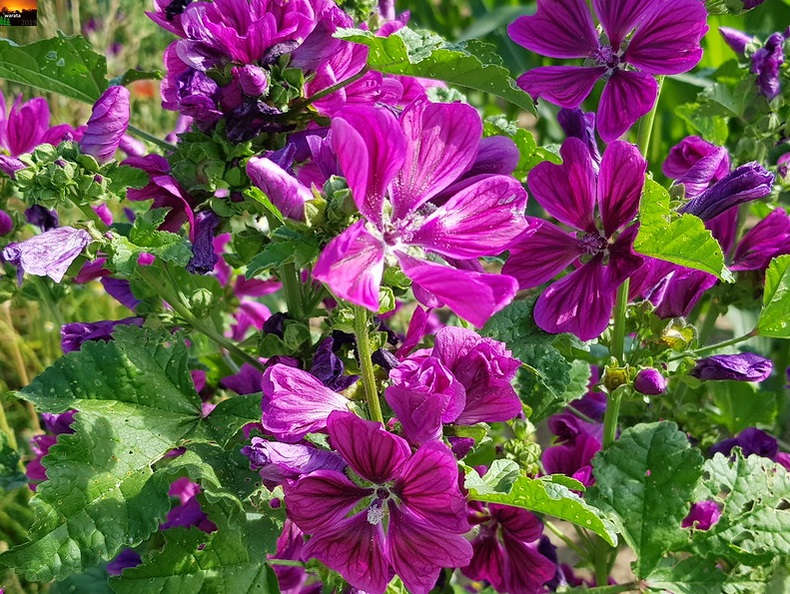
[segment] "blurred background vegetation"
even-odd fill
[[[20,450],[30,459],[29,438],[41,430],[32,409],[8,395],[23,386],[61,355],[59,329],[64,322],[116,319],[125,315],[123,308],[105,294],[98,281],[84,285],[56,285],[46,278],[28,277],[21,291],[10,299],[16,279],[0,278],[0,397],[9,425],[14,428]],[[145,17],[144,10],[151,9],[154,1],[128,0],[38,0],[38,27],[0,27],[0,36],[22,45],[63,33],[84,35],[107,57],[110,77],[119,75],[131,68],[162,70],[162,52],[174,37]],[[763,38],[790,25],[790,0],[767,0],[763,5],[741,17],[711,17],[709,33],[705,39],[705,56],[696,72],[667,79],[660,101],[650,154],[651,169],[660,178],[660,165],[671,146],[693,131],[689,123],[675,115],[675,107],[692,100],[708,83],[713,69],[731,67],[735,56],[716,31],[719,26],[730,26]],[[532,54],[509,40],[506,28],[517,16],[534,13],[535,3],[512,0],[398,0],[398,12],[411,11],[411,27],[434,30],[453,43],[478,38],[492,44],[514,77],[533,67],[548,64],[552,61]],[[557,107],[539,103],[537,120],[494,98],[472,93],[468,99],[487,115],[503,113],[533,131],[544,145],[558,144],[563,137],[554,117]],[[172,131],[176,114],[160,109],[158,82],[147,80],[132,83],[134,125],[160,137]],[[33,516],[26,503],[31,493],[24,488],[0,493],[0,551],[23,541]],[[77,580],[49,587],[23,583],[10,571],[0,575],[0,586],[5,586],[7,594],[49,592],[104,592]],[[53,123],[84,124],[90,114],[90,105],[76,103],[57,96],[49,96]],[[32,95],[30,90],[0,81],[0,89],[9,103],[21,92],[27,101]],[[598,103],[595,95],[589,99],[590,106]]]

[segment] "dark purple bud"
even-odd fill
[[[130,284],[128,280],[115,278],[107,276],[102,278],[100,281],[106,292],[120,303],[129,309],[134,310],[140,304],[140,300],[135,297],[131,290]]]
[[[399,366],[400,362],[394,354],[385,349],[377,349],[371,356],[371,360],[374,364],[378,365],[389,372]]]
[[[682,522],[680,527],[685,528],[693,527],[698,530],[707,530],[719,521],[722,511],[719,505],[713,501],[708,500],[692,504],[689,514]]]
[[[657,395],[662,394],[666,390],[667,384],[666,380],[662,374],[657,370],[653,368],[646,368],[638,372],[634,381],[633,386],[636,391],[646,395]]]
[[[61,168],[65,168],[67,164],[67,163],[64,159],[60,158],[59,158],[54,161],[54,164]]]
[[[117,576],[121,575],[122,571],[127,568],[135,567],[141,564],[142,562],[141,556],[134,549],[126,547],[115,558],[107,564],[106,569],[109,575]]]
[[[172,0],[164,9],[166,20],[172,22],[176,16],[181,15],[184,11],[186,7],[193,0]]]
[[[333,349],[333,337],[326,337],[319,345],[313,358],[312,365],[309,372],[318,379],[326,386],[335,392],[339,392],[347,388],[359,379],[358,376],[350,375],[344,375],[344,365],[341,359],[334,354]]]
[[[785,39],[781,33],[774,33],[768,39],[763,48],[759,49],[752,57],[751,72],[757,75],[757,84],[760,91],[768,100],[775,99],[780,93],[780,79],[779,75],[781,66],[784,61],[784,54],[783,50]]]
[[[705,221],[709,220],[738,205],[768,196],[771,192],[775,176],[758,163],[753,162],[739,167],[686,204],[681,210],[681,212],[695,215]]]
[[[129,90],[122,86],[112,86],[105,91],[95,104],[80,144],[81,152],[94,156],[101,164],[109,161],[117,150],[129,124],[130,113]]]
[[[582,140],[589,151],[592,158],[595,164],[600,165],[601,157],[595,137],[595,112],[584,112],[579,108],[572,109],[562,108],[557,115],[557,119],[567,138],[573,137]]]
[[[243,92],[249,96],[257,97],[265,93],[269,84],[269,80],[266,71],[258,67],[251,65],[247,65],[239,69],[238,76],[239,83]]]
[[[281,339],[284,338],[284,324],[287,318],[288,320],[287,314],[278,312],[271,315],[264,323],[261,330],[266,334],[273,334]]]
[[[689,374],[702,380],[727,380],[761,382],[771,375],[772,367],[772,361],[755,354],[746,352],[732,355],[716,355],[698,360],[695,367]]]
[[[219,260],[214,248],[213,242],[216,228],[220,225],[221,219],[211,210],[198,212],[195,218],[195,224],[193,244],[192,248],[193,256],[186,267],[189,272],[193,274],[208,274],[213,271],[214,267]]]
[[[274,63],[283,55],[293,52],[300,44],[300,42],[295,40],[288,40],[274,45],[268,48],[264,53],[260,61],[264,65],[269,65]]]
[[[20,170],[25,169],[27,166],[23,162],[16,158],[0,154],[0,170],[12,179],[15,179],[15,173]]]
[[[728,27],[719,27],[719,32],[727,45],[738,54],[743,55],[745,52],[747,45],[755,41],[755,38],[741,31]]]
[[[78,351],[81,347],[83,343],[90,341],[100,341],[109,342],[112,338],[112,334],[116,327],[120,325],[135,325],[140,326],[144,323],[144,318],[133,317],[115,321],[111,320],[106,320],[90,323],[83,323],[77,322],[65,324],[61,329],[61,345],[64,353],[68,353],[74,351]]]
[[[754,8],[760,5],[765,1],[763,0],[743,0],[744,8],[744,10],[749,10]]]
[[[447,438],[453,453],[458,460],[463,459],[473,448],[475,444],[475,439],[468,437],[459,437],[451,436]]]
[[[725,177],[730,172],[730,159],[726,148],[720,147],[708,142],[697,136],[688,136],[671,148],[662,168],[663,173],[668,177],[684,185],[686,197],[690,199],[696,197],[712,183]]]
[[[48,231],[57,228],[59,221],[58,213],[54,210],[49,210],[40,205],[35,205],[25,210],[25,215],[26,219],[29,223],[37,226],[43,231]]]
[[[333,452],[319,449],[309,445],[280,443],[266,440],[258,437],[253,437],[250,445],[242,447],[241,453],[249,458],[251,468],[258,471],[267,487],[273,488],[287,479],[295,479],[302,475],[321,470],[343,471],[347,465],[340,456]]]
[[[91,241],[91,236],[87,231],[70,227],[61,227],[43,233],[20,243],[11,243],[2,251],[2,256],[5,261],[18,267],[18,277],[20,281],[24,273],[40,276],[48,276],[57,283],[60,283],[69,267]]]
[[[0,210],[0,236],[8,235],[14,228],[14,224],[13,220],[9,214],[3,210]]]
[[[776,457],[778,453],[778,444],[776,439],[768,433],[753,427],[749,427],[740,432],[736,437],[726,439],[715,445],[709,449],[711,455],[718,453],[728,456],[734,447],[741,447],[744,456],[756,455],[772,459]]]
[[[262,391],[261,385],[263,373],[259,370],[248,363],[244,363],[237,374],[223,378],[219,383],[224,387],[230,389],[241,395],[252,394]]]

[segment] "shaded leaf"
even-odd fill
[[[756,329],[761,336],[780,338],[790,338],[790,255],[782,255],[772,260],[766,272],[763,300],[763,307]]]

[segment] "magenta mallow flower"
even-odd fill
[[[519,86],[534,97],[542,98],[566,108],[577,108],[590,93],[597,80],[604,78],[605,83],[598,112],[598,132],[606,143],[618,138],[653,107],[657,96],[657,83],[653,75],[681,74],[693,68],[703,56],[700,41],[707,30],[705,5],[699,0],[595,0],[591,3],[606,36],[600,39],[586,0],[538,0],[536,14],[517,18],[507,29],[512,40],[531,51],[553,58],[576,58],[585,60],[585,66],[547,66],[530,70],[518,79]]]
[[[534,308],[535,322],[544,330],[552,333],[571,332],[584,341],[596,338],[607,328],[614,305],[618,287],[642,266],[643,258],[633,253],[632,247],[637,231],[637,225],[631,224],[638,211],[647,164],[634,145],[618,141],[610,144],[603,155],[599,173],[595,173],[590,152],[582,141],[576,138],[568,138],[561,147],[562,165],[544,162],[533,168],[528,180],[530,190],[542,207],[560,222],[574,229],[573,234],[548,221],[529,219],[533,226],[513,244],[502,272],[518,279],[521,289],[533,288],[548,281],[573,264],[576,269],[543,291]]]
[[[768,378],[772,372],[773,364],[771,360],[749,352],[729,355],[716,355],[700,359],[696,363],[695,367],[689,374],[701,380],[726,380],[760,382]]]
[[[76,410],[70,410],[63,413],[41,413],[47,433],[37,435],[31,438],[30,445],[35,458],[29,462],[26,468],[26,474],[31,490],[35,491],[38,483],[47,480],[46,470],[42,463],[42,459],[48,454],[49,450],[57,441],[58,435],[75,433],[71,426],[75,419]]]
[[[202,491],[198,484],[187,477],[181,477],[172,483],[168,493],[170,497],[178,498],[179,503],[170,509],[165,522],[161,525],[161,529],[179,527],[196,527],[204,532],[210,533],[218,529],[201,508],[197,495]]]
[[[697,196],[711,184],[724,178],[730,172],[730,158],[726,148],[714,145],[697,136],[688,136],[671,148],[667,157],[662,166],[663,173],[677,183],[684,185],[686,198],[691,199]]]
[[[274,441],[267,441],[258,437],[253,437],[250,445],[242,447],[241,453],[250,459],[251,468],[258,471],[265,486],[271,490],[287,480],[294,480],[303,475],[320,470],[330,470],[343,472],[348,465],[337,453],[317,448],[311,445],[282,443]]]
[[[760,93],[769,100],[776,98],[781,93],[780,78],[780,70],[784,60],[784,45],[787,38],[781,33],[773,33],[766,41],[763,47],[756,51],[751,59],[751,72],[757,75],[757,85]]]
[[[129,124],[130,114],[130,92],[125,86],[110,86],[96,102],[80,142],[80,148],[83,153],[93,156],[100,163],[105,163],[112,158],[119,146]]]
[[[472,502],[470,506],[470,522],[479,526],[477,535],[472,542],[474,553],[470,564],[460,570],[471,580],[487,580],[497,592],[511,594],[535,594],[543,591],[543,585],[554,577],[557,565],[539,551],[539,544],[544,526],[534,515],[526,510],[501,504]]]
[[[362,218],[329,243],[319,257],[314,269],[314,278],[328,285],[336,296],[373,311],[378,311],[380,285],[385,265],[398,264],[412,283],[417,297],[431,308],[443,303],[460,316],[481,327],[489,317],[512,300],[518,287],[511,277],[440,264],[435,259],[468,260],[500,254],[527,225],[523,214],[528,196],[516,179],[502,175],[479,175],[451,187],[475,162],[482,130],[480,116],[472,107],[462,104],[433,104],[422,98],[405,109],[398,120],[389,110],[366,107],[346,107],[332,122],[332,145]],[[442,193],[441,204],[431,201]]]
[[[713,525],[717,523],[722,513],[721,507],[715,501],[708,500],[692,504],[688,516],[682,520],[681,528],[688,528],[692,527],[698,530],[709,530]]]
[[[733,448],[737,447],[741,448],[743,456],[747,457],[753,455],[764,457],[776,461],[777,457],[781,455],[778,448],[778,443],[775,437],[761,430],[754,427],[747,427],[740,432],[736,437],[728,438],[723,440],[709,449],[709,453],[712,455],[720,453],[726,456],[730,454]]]
[[[634,380],[633,386],[636,391],[642,394],[649,395],[658,395],[665,392],[667,385],[666,379],[656,368],[647,368],[639,370]]]
[[[304,559],[315,558],[339,573],[354,587],[372,594],[383,594],[393,574],[398,574],[408,591],[414,594],[427,594],[434,586],[442,567],[464,567],[472,559],[472,546],[463,536],[470,528],[466,515],[466,502],[458,484],[457,464],[449,448],[440,442],[428,442],[413,453],[405,440],[386,431],[381,424],[363,420],[351,413],[333,411],[328,420],[330,443],[348,463],[355,480],[338,471],[322,470],[301,477],[296,481],[284,485],[287,516],[310,537],[303,551]]]
[[[324,386],[315,376],[303,370],[276,363],[264,372],[262,384],[263,395],[262,402],[262,425],[266,431],[280,440],[289,443],[299,442],[306,434],[324,430],[330,413],[334,411],[348,411],[350,403],[348,399]]]
[[[57,228],[46,232],[19,243],[8,244],[2,253],[3,259],[18,268],[18,276],[21,283],[23,272],[37,276],[47,276],[57,283],[61,282],[67,270],[92,240],[90,235],[87,231],[66,226]]]
[[[112,334],[119,325],[134,325],[141,326],[145,319],[138,317],[130,317],[119,320],[105,320],[89,323],[78,322],[68,323],[62,326],[61,331],[61,346],[64,354],[79,350],[85,342],[94,341],[100,341],[109,342],[112,338]]]
[[[595,481],[592,472],[592,460],[595,454],[601,450],[603,438],[603,425],[599,423],[589,423],[569,412],[549,417],[549,428],[556,437],[554,444],[543,451],[541,460],[544,471],[548,474],[564,474],[578,480],[587,487],[591,486]]]

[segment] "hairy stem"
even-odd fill
[[[167,151],[175,151],[177,147],[174,145],[130,124],[127,129],[130,134],[139,138],[139,139],[147,141]]]
[[[374,375],[373,364],[371,357],[372,353],[370,346],[368,330],[369,313],[365,308],[358,306],[354,306],[355,310],[354,325],[354,330],[357,346],[357,350],[362,376],[362,380],[370,414],[371,420],[384,424],[384,420],[378,395],[376,380]]]
[[[301,284],[295,264],[290,263],[281,265],[279,277],[282,283],[286,299],[286,303],[290,314],[293,318],[301,320],[304,314],[303,307]]]

